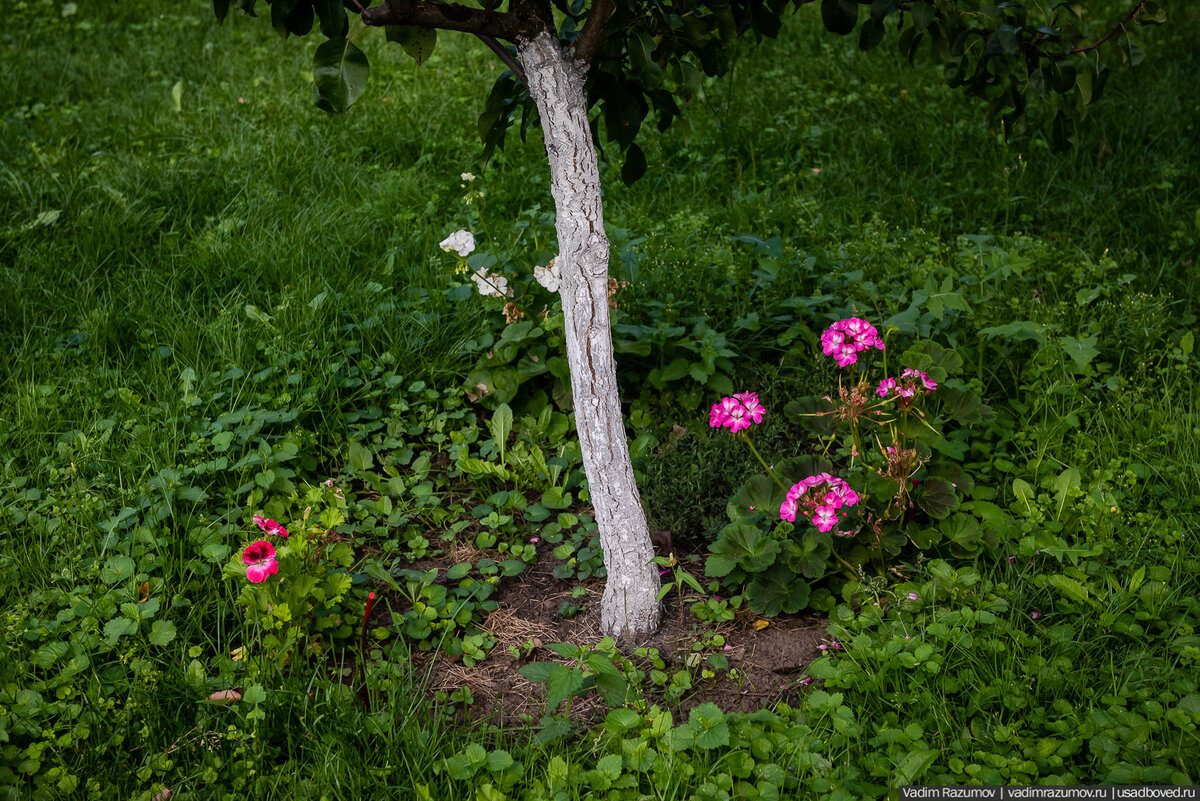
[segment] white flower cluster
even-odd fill
[[[475,239],[471,232],[464,230],[459,230],[446,238],[438,244],[445,252],[456,251],[460,257],[466,257],[475,250]]]
[[[538,283],[551,292],[557,292],[561,282],[561,273],[557,263],[557,259],[555,256],[545,267],[535,266],[534,271],[534,276]]]
[[[465,172],[460,175],[462,181],[469,183],[473,182],[475,180],[476,176],[469,172]]]
[[[488,272],[487,268],[480,268],[473,273],[471,277],[476,283],[480,294],[484,296],[504,297],[513,295],[513,290],[508,285],[508,279],[502,275]]]

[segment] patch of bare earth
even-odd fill
[[[430,692],[470,689],[475,701],[468,713],[474,719],[488,718],[507,727],[537,721],[545,712],[544,687],[529,681],[517,671],[529,661],[567,661],[543,646],[552,643],[595,644],[601,641],[599,610],[603,581],[588,582],[583,598],[572,598],[572,589],[580,584],[553,577],[553,560],[532,565],[523,574],[503,580],[495,596],[500,606],[482,624],[498,641],[486,660],[467,668],[460,659],[440,652],[414,653],[415,667],[429,678]],[[822,653],[817,646],[825,637],[826,619],[811,617],[780,617],[764,622],[743,608],[732,622],[702,625],[688,609],[700,597],[679,599],[674,593],[667,597],[661,629],[650,641],[634,645],[658,649],[668,674],[685,669],[694,644],[717,633],[724,637],[726,647],[702,651],[702,657],[719,651],[729,659],[729,669],[715,671],[715,679],[701,679],[701,664],[691,668],[693,689],[678,702],[666,703],[662,690],[647,681],[641,689],[647,702],[671,708],[678,718],[699,703],[712,702],[725,711],[751,711],[771,706],[780,700],[796,702],[804,668]],[[595,691],[571,701],[570,716],[582,722],[604,715],[607,707]],[[584,610],[568,620],[558,613],[560,602],[569,599]],[[650,666],[635,658],[637,666],[648,673]],[[631,651],[628,643],[617,643],[623,653]],[[520,656],[514,658],[509,648],[516,648]],[[729,677],[732,668],[738,678]]]

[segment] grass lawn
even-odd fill
[[[615,279],[614,337],[638,484],[663,553],[679,560],[664,576],[670,635],[651,650],[620,649],[589,629],[603,573],[572,419],[563,406],[561,315],[531,273],[555,255],[553,205],[539,132],[510,131],[507,146],[484,166],[475,121],[501,65],[488,50],[446,34],[421,68],[376,32],[363,38],[374,71],[366,94],[348,114],[331,119],[311,104],[312,41],[279,41],[266,23],[234,14],[220,27],[203,0],[172,5],[5,0],[0,53],[0,798],[162,798],[467,799],[879,797],[900,784],[1197,784],[1200,761],[1200,391],[1196,336],[1200,297],[1200,108],[1194,100],[1196,10],[1174,8],[1137,68],[1116,69],[1072,152],[1051,154],[1038,106],[1031,135],[1004,142],[980,108],[945,88],[937,68],[828,36],[811,6],[788,21],[779,40],[738,49],[734,70],[686,108],[691,133],[645,131],[648,174],[625,188],[615,150],[602,163]],[[891,520],[901,540],[843,569],[804,526],[781,526],[748,508],[758,461],[706,415],[721,395],[756,390],[768,413],[753,440],[768,460],[824,457],[853,483],[870,481],[850,440],[833,439],[811,415],[842,376],[815,340],[834,320],[862,316],[887,334],[889,365],[927,369],[941,384],[927,399],[940,436],[911,433],[918,486],[909,515]],[[527,316],[510,324],[437,244],[459,228],[476,234],[470,265],[508,274]],[[278,577],[247,583],[242,548],[264,535],[278,546]],[[764,642],[803,656],[763,671]],[[541,609],[534,629],[512,622],[518,597]],[[259,532],[254,515],[286,525],[288,540]],[[479,689],[501,676],[508,692]]]

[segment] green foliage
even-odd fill
[[[164,789],[226,799],[399,794],[415,798],[593,796],[882,796],[898,776],[957,784],[1005,773],[1016,782],[1194,782],[1196,630],[1196,297],[1196,110],[1178,91],[1196,73],[1193,9],[1181,7],[1137,71],[1114,71],[1069,156],[1049,157],[1050,138],[998,141],[980,109],[957,103],[922,58],[910,70],[885,41],[869,58],[822,30],[817,6],[786,19],[780,42],[728,49],[736,69],[720,82],[699,75],[686,150],[679,129],[638,131],[655,180],[620,187],[620,153],[602,163],[618,293],[618,324],[683,327],[645,355],[620,354],[644,502],[683,554],[704,549],[729,522],[726,502],[757,462],[705,428],[707,390],[689,374],[649,388],[642,376],[679,358],[699,362],[692,333],[700,319],[733,351],[735,389],[788,398],[806,395],[823,372],[812,337],[833,319],[869,309],[913,339],[935,339],[964,359],[959,377],[994,413],[951,444],[977,486],[949,513],[1017,529],[977,558],[934,544],[959,579],[936,579],[926,566],[898,564],[890,586],[870,576],[827,602],[865,611],[838,627],[837,687],[805,685],[800,700],[759,713],[726,715],[728,746],[670,748],[687,716],[663,710],[704,690],[722,649],[700,634],[695,666],[635,654],[627,706],[599,710],[586,734],[557,723],[560,740],[462,720],[487,708],[462,688],[430,700],[420,644],[398,630],[409,601],[366,573],[373,562],[405,588],[413,560],[444,557],[452,540],[495,539],[484,558],[438,570],[450,612],[458,582],[492,578],[570,543],[577,567],[597,568],[583,481],[567,414],[537,435],[521,399],[552,392],[546,374],[520,385],[504,461],[514,471],[519,443],[537,444],[557,478],[476,476],[458,469],[458,455],[501,466],[487,409],[465,401],[459,388],[505,327],[491,301],[454,294],[437,243],[485,203],[489,245],[515,277],[553,254],[541,143],[512,140],[484,174],[474,157],[471,99],[486,96],[492,54],[447,34],[420,73],[404,51],[361,37],[375,74],[359,103],[380,106],[328,124],[300,91],[316,42],[264,43],[261,23],[231,13],[219,32],[207,5],[73,4],[13,0],[4,7],[0,202],[0,344],[0,690],[0,798],[152,798]],[[347,684],[358,650],[329,638],[323,655],[252,680],[242,648],[254,639],[221,572],[250,532],[246,514],[332,477],[348,501],[343,536],[363,562],[342,612],[357,624],[368,586],[382,594],[368,632],[364,703]],[[773,404],[759,446],[787,457],[812,452],[815,439]],[[521,765],[511,785],[501,756],[460,783],[443,766],[474,743]],[[746,605],[723,594],[695,601],[715,620]],[[487,197],[465,204],[458,175],[480,171]],[[465,655],[486,651],[472,623],[454,628]],[[1070,352],[1093,337],[1096,354],[1082,367]],[[242,701],[207,700],[240,687]]]

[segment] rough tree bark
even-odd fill
[[[658,630],[660,611],[656,596],[660,586],[648,525],[633,474],[617,388],[608,308],[608,275],[609,245],[604,229],[597,155],[588,125],[583,68],[553,35],[546,31],[517,43],[529,90],[540,114],[555,200],[562,302],[577,428],[608,577],[601,605],[602,631],[609,635],[638,643]]]

